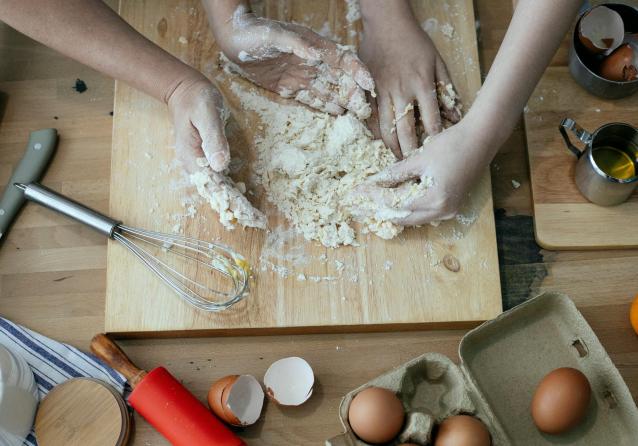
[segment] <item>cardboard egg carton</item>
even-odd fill
[[[467,333],[462,340],[459,348],[460,366],[441,354],[427,353],[412,360],[348,393],[341,402],[339,415],[346,432],[325,442],[327,446],[369,446],[353,433],[347,421],[349,405],[356,394],[367,387],[376,386],[394,390],[402,402],[407,415],[402,431],[392,444],[411,442],[421,445],[431,445],[435,426],[449,416],[459,414],[471,414],[480,419],[490,431],[493,446],[526,445],[602,445],[629,446],[638,444],[638,410],[625,383],[589,325],[567,296],[556,293],[545,293],[530,300]],[[586,375],[593,390],[587,416],[579,426],[559,437],[543,434],[534,425],[530,411],[532,398],[538,384],[546,374],[559,367],[574,367]]]

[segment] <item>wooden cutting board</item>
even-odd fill
[[[171,333],[269,333],[285,330],[301,331],[342,331],[465,326],[494,317],[502,311],[490,178],[486,172],[462,212],[464,217],[437,226],[408,229],[395,240],[385,241],[373,236],[364,236],[361,247],[327,249],[296,236],[279,254],[301,254],[307,264],[300,266],[274,258],[259,262],[267,233],[254,229],[224,231],[213,212],[203,203],[196,204],[197,212],[193,218],[173,218],[186,212],[180,201],[193,196],[193,188],[179,186],[181,174],[174,164],[172,129],[165,105],[118,82],[116,89],[110,198],[111,214],[130,225],[167,232],[178,229],[191,236],[207,240],[220,240],[247,256],[255,271],[249,298],[221,314],[204,313],[187,306],[121,246],[109,242],[105,323],[107,332],[123,335]],[[210,35],[204,11],[197,0],[121,0],[120,14],[145,36],[214,79],[226,97],[233,114],[227,130],[234,158],[249,161],[234,176],[241,180],[249,179],[251,146],[258,121],[239,106],[237,98],[229,90],[227,77],[217,68],[218,51]],[[472,0],[440,1],[430,0],[413,3],[420,23],[428,21],[434,41],[443,55],[465,104],[469,106],[481,84]],[[339,38],[343,44],[354,44],[361,23],[349,24],[346,19],[346,1],[265,1],[260,5],[264,16],[301,23]],[[285,221],[258,191],[250,199],[268,214],[270,228],[285,228]],[[449,271],[442,262],[446,254],[458,258],[460,271]],[[318,282],[297,280],[299,273],[326,279]],[[272,270],[273,264],[291,271],[287,279]],[[450,38],[439,29],[447,23],[455,30]]]
[[[547,70],[530,100],[525,115],[529,162],[534,206],[535,229],[537,242],[546,249],[584,249],[629,248],[638,246],[638,225],[634,224],[638,216],[638,192],[622,205],[611,207],[600,207],[589,202],[579,193],[574,180],[575,156],[568,151],[558,130],[561,120],[566,117],[572,118],[582,127],[591,132],[608,122],[625,122],[638,127],[638,100],[637,96],[615,100],[605,100],[587,93],[572,78],[567,67],[557,66]],[[577,146],[582,147],[573,137],[572,140]]]

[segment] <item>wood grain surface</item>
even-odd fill
[[[268,405],[259,424],[240,433],[249,445],[283,445],[318,444],[342,431],[338,416],[339,401],[345,393],[394,367],[425,352],[440,352],[457,361],[458,344],[465,330],[382,333],[319,334],[285,336],[126,340],[118,342],[136,364],[148,370],[162,363],[203,402],[212,381],[229,374],[248,373],[261,379],[269,364],[284,356],[301,355],[313,366],[317,379],[316,391],[307,404],[295,410]],[[0,24],[0,91],[4,93],[0,108],[0,184],[5,184],[16,161],[20,159],[30,130],[56,126],[62,134],[58,152],[43,183],[62,188],[72,197],[84,201],[102,211],[108,211],[113,93],[113,81],[69,60]],[[498,153],[491,168],[504,304],[507,308],[541,291],[554,290],[570,294],[617,366],[635,398],[638,394],[638,339],[628,322],[629,305],[637,291],[634,272],[638,269],[638,250],[565,251],[553,252],[540,249],[534,242],[531,197],[524,128],[520,124]],[[92,336],[104,326],[106,242],[102,237],[36,206],[28,205],[0,250],[0,314],[46,335],[87,350]],[[511,17],[511,6],[502,0],[476,0],[482,73],[486,73],[497,51]],[[169,444],[150,426],[136,414],[132,446],[163,446]],[[89,89],[81,95],[72,90],[76,77],[85,80]],[[553,66],[566,66],[566,52],[564,45],[553,60]],[[520,181],[521,187],[514,189],[510,180]]]
[[[205,313],[180,300],[126,249],[114,242],[108,245],[107,270],[106,331],[119,334],[156,335],[167,332],[222,330],[234,333],[260,332],[294,328],[303,331],[341,331],[413,328],[419,324],[448,328],[457,323],[467,324],[493,318],[502,311],[490,181],[487,173],[473,192],[461,214],[473,222],[450,220],[435,228],[429,225],[405,230],[398,238],[388,241],[369,235],[361,239],[362,247],[329,249],[296,236],[264,261],[266,231],[250,229],[224,230],[206,202],[196,202],[197,214],[177,225],[186,235],[204,240],[219,240],[246,256],[254,269],[249,298],[222,313]],[[165,232],[175,231],[175,216],[186,213],[182,203],[194,192],[192,187],[175,188],[183,174],[180,169],[170,169],[175,157],[173,136],[166,106],[121,83],[116,83],[110,214],[124,220],[127,225]],[[255,114],[245,109],[230,88],[231,81],[248,91],[253,85],[218,69],[218,50],[211,38],[203,8],[198,0],[121,0],[120,14],[145,36],[202,71],[220,87],[233,113],[227,132],[233,158],[245,161],[245,166],[234,177],[250,185],[254,141],[260,124]],[[444,57],[465,105],[469,107],[481,83],[472,0],[441,1],[413,2],[419,23],[430,17],[453,28],[452,38],[438,31],[432,37]],[[345,1],[293,2],[265,1],[262,8],[270,18],[305,24],[317,30],[325,29],[345,43],[357,43],[345,18]],[[248,186],[258,194],[254,201],[268,214],[270,228],[275,232],[287,227],[287,222],[257,188]],[[462,265],[457,273],[446,268],[441,259],[453,255]],[[307,264],[299,265],[281,259],[300,256],[300,249]],[[273,263],[291,271],[288,278],[268,267]],[[186,265],[180,271],[189,276],[197,272]],[[331,277],[337,279],[314,282],[310,277]],[[345,265],[340,272],[334,262]],[[301,272],[308,280],[297,280]],[[267,97],[279,101],[275,94]]]
[[[130,432],[130,423],[128,410],[124,399],[114,390],[100,381],[86,378],[78,378],[69,380],[53,388],[40,403],[35,422],[35,428],[36,436],[39,446],[122,446],[127,443]]]
[[[581,127],[592,133],[602,125],[613,122],[622,122],[637,126],[638,101],[635,96],[616,100],[606,100],[590,94],[576,83],[566,66],[570,35],[565,37],[561,53],[561,63],[547,70],[529,101],[525,117],[534,212],[536,240],[546,249],[590,249],[638,247],[638,225],[628,223],[638,217],[638,193],[634,193],[626,203],[611,207],[603,207],[591,203],[581,195],[575,183],[574,172],[577,159],[567,148],[558,130],[561,119],[568,117],[574,119]],[[582,144],[570,133],[572,140],[576,146],[583,148]]]

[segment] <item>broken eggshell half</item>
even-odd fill
[[[578,36],[580,41],[587,49],[591,54],[602,54],[607,55],[621,45],[625,36],[624,23],[620,14],[610,8],[601,5],[593,8],[583,16],[579,23],[578,30]]]
[[[308,400],[312,394],[314,385],[314,374],[312,369],[308,363],[303,359],[298,357],[289,357],[278,360],[271,365],[266,372],[264,378],[264,383],[268,397],[276,403],[285,406],[299,406]]]
[[[258,381],[251,375],[231,375],[220,379],[212,384],[208,394],[208,400],[209,406],[215,415],[224,421],[234,426],[248,426],[254,424],[260,417],[262,410],[264,398],[264,393],[262,388]]]

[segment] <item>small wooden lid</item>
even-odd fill
[[[130,416],[126,405],[122,397],[109,385],[99,380],[88,378],[75,378],[67,381],[55,387],[41,402],[36,415],[35,424],[35,433],[39,446],[124,446],[128,441],[130,426]]]

